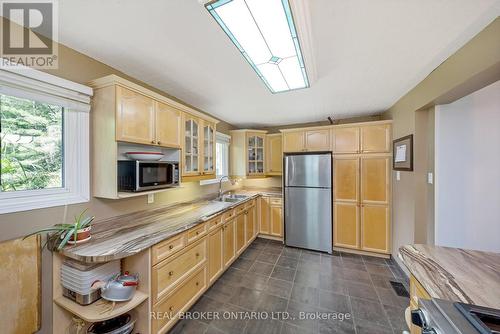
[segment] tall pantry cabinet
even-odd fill
[[[381,121],[365,125],[349,126],[349,125],[332,128],[332,148],[334,156],[333,162],[334,184],[334,246],[338,248],[344,248],[384,254],[390,254],[391,233],[390,216],[390,199],[391,195],[390,180],[391,158],[390,150],[391,130],[391,122]]]

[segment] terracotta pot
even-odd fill
[[[81,229],[77,230],[77,237],[76,241],[84,240],[89,238],[91,234],[91,226],[88,226],[88,227]],[[75,241],[74,239],[74,235],[73,233],[71,237],[69,240],[71,241]]]

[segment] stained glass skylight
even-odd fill
[[[282,92],[310,87],[290,7],[288,0],[215,0],[204,5],[272,93]]]

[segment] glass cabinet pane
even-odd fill
[[[256,137],[255,143],[256,141],[256,145],[257,147],[261,147],[265,146],[263,144],[263,138],[261,137],[256,136],[255,139]]]
[[[264,172],[263,163],[261,160],[260,162],[256,162],[256,172],[258,173],[262,173]]]
[[[264,159],[264,155],[263,148],[257,148],[256,151],[256,160],[261,161],[265,160]]]

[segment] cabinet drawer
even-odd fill
[[[223,214],[223,221],[226,222],[230,220],[234,217],[235,213],[235,211],[236,210],[232,209],[228,211]]]
[[[245,211],[245,204],[241,204],[243,205],[238,205],[240,206],[236,207],[235,212],[236,215],[238,215],[244,211]]]
[[[188,230],[187,235],[187,243],[190,244],[194,242],[199,239],[206,234],[207,230],[207,223],[203,223],[199,225]]]
[[[153,304],[168,294],[173,289],[184,279],[203,264],[205,263],[207,256],[207,240],[202,240],[197,244],[187,249],[171,260],[162,262],[152,268],[152,292]]]
[[[221,215],[220,215],[215,218],[211,219],[207,224],[208,224],[209,231],[211,231],[215,229],[219,226],[222,225],[223,216]]]
[[[248,209],[254,206],[255,206],[256,202],[256,200],[254,199],[249,201],[245,204],[245,208]]]
[[[174,324],[180,313],[186,311],[196,300],[199,297],[206,287],[206,266],[205,266],[195,273],[189,278],[167,298],[161,301],[153,307],[152,322],[152,333],[159,333],[157,332],[165,333]]]
[[[282,198],[276,197],[271,197],[270,200],[270,204],[273,205],[282,205]]]
[[[186,244],[186,233],[182,233],[176,236],[175,236],[157,244],[152,247],[152,266],[167,258],[178,251],[182,249]]]

